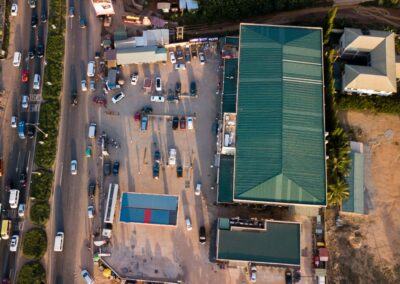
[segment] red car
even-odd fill
[[[28,80],[28,72],[27,71],[23,71],[22,74],[22,82],[27,82]]]
[[[136,112],[134,116],[134,120],[136,121],[140,121],[141,117],[141,116],[140,112]]]
[[[180,118],[180,129],[186,129],[186,116],[185,118],[184,116]]]

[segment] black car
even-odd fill
[[[35,48],[31,48],[28,52],[28,56],[30,59],[34,59],[35,57],[36,52]]]
[[[111,174],[111,162],[110,160],[106,160],[105,162],[104,160],[103,169],[104,175],[107,176]]]
[[[117,161],[114,162],[113,171],[113,175],[117,176],[119,173],[119,171],[120,163]]]
[[[38,44],[37,51],[37,56],[40,58],[42,58],[44,54],[44,46],[40,44],[39,46]]]
[[[179,117],[175,117],[177,116],[173,117],[172,125],[172,129],[174,130],[178,129],[179,123]]]
[[[47,16],[46,11],[43,11],[41,15],[41,21],[42,23],[46,23],[47,21]]]
[[[25,187],[27,182],[27,176],[25,172],[22,172],[20,175],[20,181],[19,179],[20,185],[20,186]]]
[[[153,166],[153,178],[157,180],[159,177],[159,170],[160,166],[159,163],[155,162]]]
[[[76,92],[72,92],[71,95],[71,104],[72,106],[76,106],[78,103],[78,97]]]
[[[93,198],[95,196],[96,184],[96,183],[92,181],[92,182],[89,183],[88,190],[88,194],[89,198]]]
[[[199,241],[202,245],[203,244],[206,242],[206,231],[204,226],[201,226],[199,230]]]
[[[146,106],[142,108],[142,112],[145,114],[151,114],[153,112],[152,107],[148,106]]]
[[[81,29],[82,28],[86,28],[87,24],[86,23],[86,19],[84,17],[80,17],[80,22],[79,20],[80,24]]]
[[[160,163],[161,155],[160,156],[160,151],[156,150],[154,154],[154,160],[156,163]]]
[[[183,59],[183,53],[181,49],[179,48],[177,48],[176,51],[177,59]]]
[[[29,125],[27,131],[27,135],[29,138],[33,138],[35,134],[35,127],[33,125]]]
[[[176,82],[175,93],[176,96],[180,96],[181,94],[181,84],[180,82]]]
[[[190,95],[192,96],[196,96],[197,92],[196,86],[196,82],[194,81],[192,81],[190,85]]]
[[[192,57],[197,57],[197,51],[195,46],[192,46],[191,49],[191,53]]]
[[[32,15],[31,22],[31,24],[32,28],[36,28],[37,27],[38,19],[36,15]]]
[[[183,176],[183,170],[182,166],[178,166],[177,169],[177,177],[180,178]]]
[[[290,269],[286,269],[285,272],[285,283],[288,284],[292,284],[292,273]]]

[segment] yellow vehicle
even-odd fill
[[[11,225],[11,220],[4,220],[2,221],[1,234],[1,239],[9,239],[10,235]]]

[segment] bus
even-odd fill
[[[105,237],[111,238],[113,220],[114,218],[116,204],[118,192],[118,188],[119,188],[118,184],[111,184],[110,182],[109,189],[106,204],[104,219],[104,225],[102,235]]]
[[[10,235],[11,227],[11,220],[4,220],[2,221],[1,234],[1,239],[9,239]]]

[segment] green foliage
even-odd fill
[[[47,247],[47,238],[46,233],[43,229],[39,228],[34,228],[29,231],[25,233],[25,235],[23,239],[23,248],[22,250],[25,257],[32,260],[38,260],[45,254]]]
[[[39,201],[46,201],[49,199],[51,192],[53,177],[52,173],[42,171],[40,176],[38,175],[32,175],[32,177],[31,184],[32,182],[30,193],[31,197],[34,198]]]
[[[44,269],[40,262],[33,261],[23,265],[17,276],[16,283],[19,284],[45,284],[46,282],[46,274]]]
[[[10,21],[11,9],[12,1],[10,0],[6,0],[6,4],[5,8],[4,17],[3,36],[1,48],[5,52],[4,57],[5,58],[6,58],[8,54],[8,50],[10,37]]]
[[[337,179],[333,182],[329,184],[328,188],[328,192],[327,196],[328,200],[328,204],[331,206],[340,206],[344,200],[348,198],[349,196],[348,186],[344,179],[340,178],[338,179]]]
[[[328,131],[332,131],[338,127],[338,121],[336,117],[336,107],[335,92],[333,74],[333,60],[334,50],[330,50],[326,52],[324,65],[325,65],[324,71],[325,73],[324,77],[325,79],[325,101],[326,107],[325,105],[326,128]]]
[[[324,45],[328,44],[330,37],[331,32],[333,27],[335,18],[337,13],[337,7],[333,7],[328,13],[324,26],[324,36],[323,43]]]
[[[30,218],[33,223],[39,225],[45,225],[47,222],[49,218],[50,212],[50,206],[48,202],[46,201],[40,201],[38,202],[34,202],[30,209]]]
[[[400,95],[395,95],[386,97],[373,95],[373,96],[346,95],[345,95],[344,94],[337,97],[337,103],[338,109],[345,110],[350,110],[367,111],[376,113],[400,114]]]

